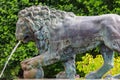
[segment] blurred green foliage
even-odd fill
[[[94,59],[93,56],[88,53],[84,56],[83,56],[81,61],[77,61],[76,64],[77,71],[80,75],[82,77],[86,76],[84,75],[90,73],[92,71],[94,71],[100,68],[100,66],[102,66],[104,62],[103,63],[102,55],[97,55]],[[107,75],[109,74],[114,75],[120,73],[120,68],[119,70],[120,66],[120,57],[116,57],[118,58],[114,58],[114,68],[109,71],[104,75]]]
[[[15,35],[15,31],[16,23],[18,18],[17,16],[18,12],[26,7],[33,6],[31,5],[36,5],[40,4],[50,6],[50,7],[66,11],[74,12],[77,15],[83,16],[84,15],[86,16],[91,15],[99,15],[103,14],[112,13],[120,14],[120,1],[118,0],[0,0],[0,73],[11,51],[18,41],[16,41]],[[38,55],[37,52],[37,50],[34,43],[32,42],[31,42],[27,44],[21,44],[17,50],[12,57],[2,77],[9,78],[18,78],[16,77],[23,75],[21,74],[22,72],[20,66],[20,62],[25,59],[28,58]],[[98,60],[101,59],[101,57],[96,53],[99,53],[99,48],[96,48],[87,52],[91,53],[90,54],[94,53],[92,56],[87,54],[85,57],[83,53],[76,58],[77,69],[77,73],[80,73],[80,75],[85,76],[85,74],[89,72],[90,71],[97,69],[99,66],[96,65],[101,65],[101,62]],[[59,63],[45,67],[44,68],[46,77],[54,77],[54,74],[64,69],[60,62]],[[119,65],[118,64],[118,63],[120,60],[117,53],[115,64]],[[117,68],[110,72],[113,74],[119,71],[120,73],[120,71],[116,69],[119,69]],[[85,60],[89,58],[92,61],[87,64],[88,60],[87,61]],[[95,62],[93,61],[97,60],[99,61]],[[81,67],[84,66],[84,68]],[[53,75],[50,74],[52,73]],[[83,55],[84,57],[82,57]]]

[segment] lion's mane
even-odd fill
[[[46,26],[56,27],[56,24],[60,22],[63,22],[65,17],[67,16],[68,17],[75,17],[75,14],[71,12],[67,12],[59,10],[53,9],[55,8],[50,8],[46,6],[42,6],[38,5],[40,6],[34,6],[27,8],[24,9],[19,12],[18,15],[19,18],[24,17],[22,18],[26,17],[30,19],[34,22],[35,25],[38,25],[37,27],[39,28],[37,29],[41,28],[42,25],[43,27]]]

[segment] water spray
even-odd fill
[[[0,75],[0,79],[1,78],[5,70],[7,65],[13,54],[14,53],[21,42],[20,40],[13,49],[9,57],[4,66]]]

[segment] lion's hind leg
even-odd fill
[[[98,79],[102,78],[102,76],[112,68],[113,68],[114,62],[113,64],[114,59],[113,61],[114,54],[113,51],[106,47],[107,46],[102,45],[101,48],[101,52],[103,57],[104,63],[102,67],[98,70],[94,72],[92,72],[85,77],[88,79]]]

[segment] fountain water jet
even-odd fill
[[[3,73],[6,68],[7,65],[13,54],[14,53],[21,42],[22,41],[19,41],[14,48],[11,53],[9,57],[4,66],[0,75],[0,79],[2,77]]]

